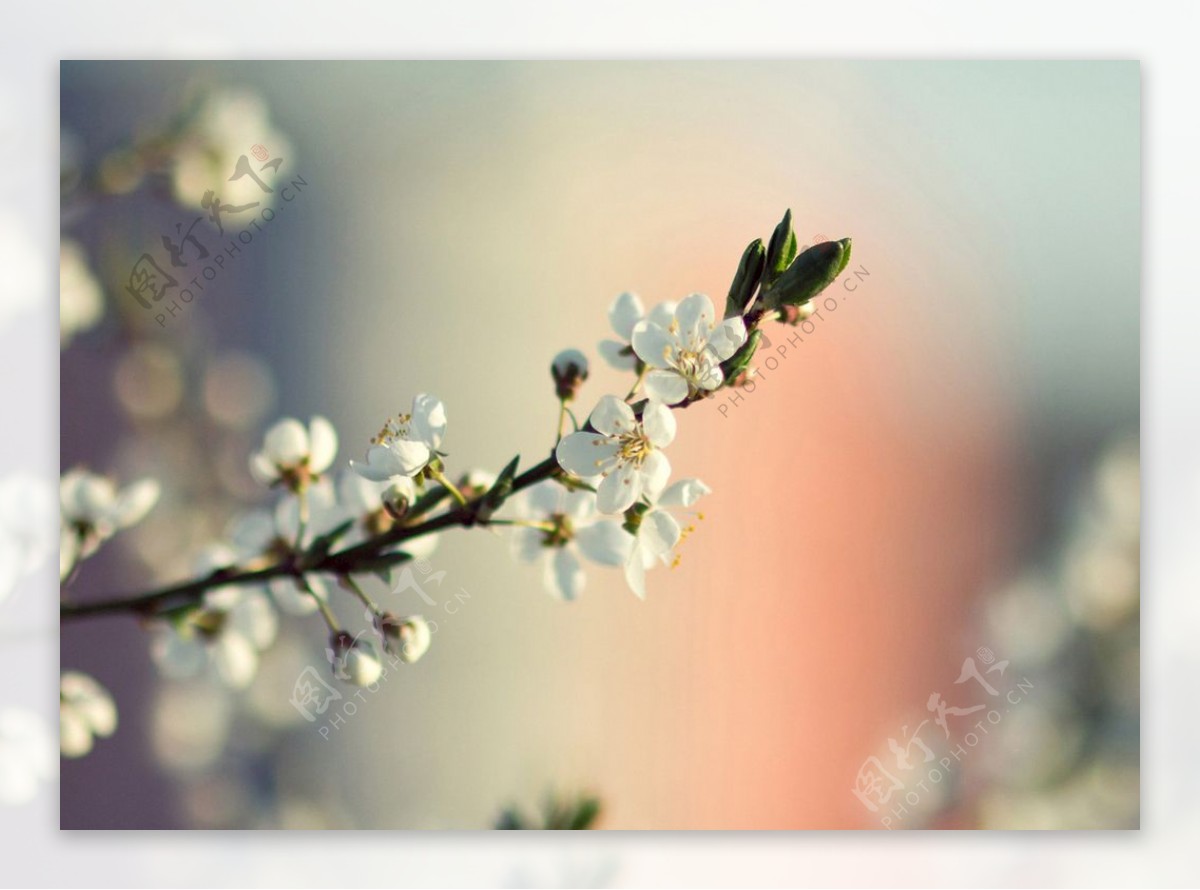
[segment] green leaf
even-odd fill
[[[589,796],[579,802],[575,812],[567,824],[568,830],[586,830],[591,828],[599,817],[601,810],[601,803],[598,798]]]
[[[783,273],[791,265],[797,254],[798,246],[792,224],[791,210],[789,208],[772,234],[766,254],[764,288],[770,288]]]
[[[745,249],[728,294],[724,317],[729,318],[743,315],[761,281],[766,261],[766,250],[761,239],[757,239]]]
[[[805,250],[776,282],[764,302],[768,309],[778,309],[784,305],[799,306],[808,302],[832,283],[848,264],[851,252],[851,240],[847,238],[839,241],[822,242]]]

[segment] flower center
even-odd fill
[[[640,468],[643,463],[652,451],[654,447],[644,433],[639,428],[633,432],[623,434],[618,437],[618,450],[616,457],[617,463],[631,463]]]
[[[411,414],[400,414],[395,417],[389,418],[372,441],[375,445],[386,445],[395,440],[409,440]]]

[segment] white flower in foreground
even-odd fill
[[[676,304],[672,302],[665,302],[658,305],[647,316],[641,301],[636,295],[630,292],[625,292],[617,296],[607,311],[611,327],[619,339],[615,340],[609,339],[598,342],[598,351],[608,364],[619,370],[635,370],[638,359],[631,344],[634,327],[645,318],[664,326],[670,323]]]
[[[105,541],[119,530],[130,527],[143,519],[158,501],[160,490],[159,484],[151,479],[140,480],[118,490],[112,480],[77,468],[63,475],[60,480],[61,535],[60,573],[64,578],[79,560],[91,555]]]
[[[20,578],[36,570],[50,556],[53,540],[53,499],[50,486],[46,480],[28,474],[16,474],[0,480],[0,601],[4,600],[12,591]]]
[[[354,637],[344,631],[333,633],[331,640],[332,649],[327,649],[327,655],[331,661],[334,677],[358,686],[370,686],[379,680],[382,674],[382,662],[377,648],[371,641]]]
[[[679,542],[684,532],[675,517],[667,512],[668,508],[689,508],[702,496],[711,493],[711,489],[698,479],[690,478],[677,481],[658,494],[654,492],[646,492],[645,496],[651,508],[641,516],[629,557],[625,564],[625,577],[630,587],[639,598],[645,598],[645,572],[659,562],[668,563],[672,551]]]
[[[693,393],[717,389],[725,380],[719,364],[729,358],[745,343],[747,336],[743,319],[735,318],[722,321],[716,314],[711,300],[704,294],[692,294],[678,304],[670,321],[665,326],[659,320],[647,319],[638,323],[632,332],[632,344],[637,356],[651,368],[645,382],[646,392],[650,397],[669,405],[676,405]]]
[[[649,401],[644,408],[642,418],[638,420],[630,406],[615,396],[608,395],[602,398],[589,419],[596,432],[575,432],[563,438],[556,450],[557,461],[564,470],[584,478],[603,476],[597,490],[597,506],[601,513],[614,514],[624,512],[637,501],[645,490],[657,490],[664,485],[670,473],[669,461],[660,450],[672,442],[676,432],[676,422],[669,409],[657,401]]]
[[[228,585],[210,590],[205,595],[201,606],[175,625],[164,624],[157,631],[150,650],[152,658],[166,676],[176,680],[191,677],[207,669],[227,686],[238,690],[247,687],[257,672],[259,653],[273,644],[278,628],[278,616],[269,598],[261,588]],[[216,544],[202,553],[195,568],[197,576],[204,576],[235,561],[233,552]]]
[[[111,696],[101,685],[88,675],[73,671],[62,674],[60,685],[60,744],[63,757],[81,757],[90,752],[93,746],[94,738],[111,736],[117,728],[117,711]]]
[[[250,471],[258,482],[268,485],[283,484],[294,491],[306,486],[331,466],[336,455],[338,443],[336,431],[328,420],[320,416],[312,418],[307,429],[297,419],[287,418],[279,421],[266,432],[262,449],[250,457]]]
[[[587,490],[570,491],[558,483],[547,480],[519,493],[512,501],[518,521],[539,523],[541,527],[518,526],[513,529],[512,546],[514,556],[525,563],[544,559],[543,582],[547,591],[564,600],[575,600],[585,587],[586,579],[579,555],[600,565],[621,566],[626,562],[633,540],[617,520],[600,518],[596,506],[597,495]]]
[[[411,413],[391,418],[376,437],[366,456],[366,462],[349,461],[351,468],[366,479],[380,482],[402,477],[416,477],[437,455],[446,429],[446,413],[443,403],[433,395],[419,394],[413,400]]]
[[[421,615],[399,617],[386,613],[375,619],[376,627],[382,637],[386,651],[407,663],[415,663],[427,652],[431,644],[432,632],[429,625]]]
[[[76,334],[95,326],[103,314],[104,304],[102,287],[89,266],[85,251],[79,243],[71,240],[62,240],[60,248],[60,341],[65,347]]]
[[[21,805],[35,798],[40,783],[53,778],[56,760],[52,735],[41,716],[25,709],[8,709],[0,712],[0,805]]]

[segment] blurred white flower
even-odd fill
[[[721,321],[716,314],[711,300],[704,294],[692,294],[678,304],[670,321],[665,325],[650,319],[639,322],[632,332],[632,343],[637,356],[651,368],[645,382],[647,395],[668,405],[676,405],[693,393],[717,389],[725,380],[719,363],[731,357],[746,340],[745,324],[740,317]]]
[[[353,637],[344,631],[334,633],[331,638],[332,649],[327,649],[327,655],[331,663],[335,677],[358,686],[369,686],[377,682],[382,674],[382,663],[377,647],[369,640]]]
[[[569,491],[557,482],[547,480],[517,494],[511,501],[517,521],[537,523],[535,527],[519,525],[513,529],[512,548],[515,557],[522,562],[543,561],[543,583],[546,590],[558,598],[569,601],[577,598],[585,588],[586,578],[579,556],[601,565],[619,567],[627,561],[633,539],[617,520],[600,518],[596,506],[596,495],[588,490]]]
[[[36,570],[48,557],[53,544],[53,499],[50,487],[46,480],[28,474],[16,474],[0,480],[0,601],[4,600],[12,591],[20,578]]]
[[[590,424],[597,432],[579,431],[564,437],[556,449],[557,461],[563,469],[582,478],[603,476],[597,490],[597,506],[601,513],[613,514],[623,512],[639,500],[644,490],[656,490],[664,485],[670,473],[669,461],[661,450],[674,440],[677,422],[664,404],[653,401],[646,403],[641,420],[637,419],[630,406],[615,396],[607,395],[602,398],[590,418]]]
[[[602,357],[613,367],[619,370],[632,370],[636,368],[638,359],[631,344],[634,327],[645,318],[665,327],[671,322],[676,305],[673,301],[658,304],[647,317],[644,308],[639,298],[634,293],[626,292],[619,295],[610,306],[608,313],[610,324],[619,339],[615,340],[609,339],[598,342],[598,350]]]
[[[398,617],[389,613],[375,618],[376,626],[382,637],[385,649],[388,653],[396,656],[406,663],[415,663],[426,653],[430,646],[432,633],[430,626],[421,615]]]
[[[0,805],[20,805],[28,802],[34,798],[41,783],[53,779],[56,761],[52,734],[41,716],[25,709],[7,709],[0,712]]]
[[[117,725],[117,711],[111,696],[99,683],[86,674],[72,671],[62,674],[60,685],[60,719],[61,753],[67,757],[82,757],[91,751],[95,737],[109,737],[115,732]]]
[[[670,561],[671,552],[680,541],[684,533],[675,517],[668,513],[668,509],[690,507],[704,495],[711,493],[711,489],[699,479],[689,478],[673,483],[660,493],[648,491],[643,494],[651,508],[642,515],[634,537],[634,544],[625,565],[625,577],[630,587],[639,598],[645,598],[645,572],[660,562],[665,563]]]
[[[92,327],[101,319],[104,307],[104,297],[102,287],[90,268],[85,251],[77,241],[65,239],[60,244],[60,342],[65,347],[75,335]]]
[[[60,478],[61,535],[60,576],[65,578],[79,560],[88,557],[105,541],[119,530],[130,527],[143,519],[158,501],[160,490],[158,482],[152,479],[142,479],[118,490],[111,479],[76,467]]]
[[[587,380],[589,372],[588,359],[579,349],[566,349],[558,353],[551,362],[551,374],[556,386],[556,393],[558,398],[564,401],[570,401],[574,399],[583,383]]]
[[[43,263],[44,254],[28,232],[28,223],[6,209],[0,211],[0,269],[4,269],[5,278],[4,287],[0,289],[0,329],[5,328],[12,318],[34,307],[40,299],[44,299],[48,289]]]
[[[278,630],[278,616],[268,596],[261,588],[229,585],[207,591],[200,607],[176,624],[164,624],[157,629],[151,645],[151,656],[165,675],[173,679],[191,678],[206,669],[225,685],[235,689],[244,689],[252,681],[257,671],[259,654],[273,643]],[[201,577],[233,562],[235,553],[215,544],[201,554],[194,568],[196,576]]]
[[[330,531],[343,521],[343,513],[338,507],[332,484],[326,477],[307,489],[309,520],[301,533],[299,499],[295,496],[284,497],[273,510],[254,510],[240,516],[231,523],[228,536],[239,563],[248,562],[270,564],[282,559],[295,548],[303,549],[311,545],[313,539]],[[318,609],[318,599],[328,603],[329,582],[320,575],[312,572],[305,575],[303,584],[293,577],[279,577],[268,580],[264,587],[280,610],[296,616],[310,615]]]
[[[262,449],[251,456],[250,471],[258,482],[268,485],[282,484],[295,492],[321,477],[319,476],[332,465],[337,452],[338,440],[336,431],[328,420],[320,416],[312,418],[307,429],[295,418],[286,418],[279,421],[266,432]]]
[[[263,172],[263,162],[253,156],[252,148],[258,144],[266,148],[272,160],[278,158],[291,169],[295,166],[294,150],[283,135],[271,125],[268,107],[261,97],[249,91],[230,89],[215,91],[208,95],[190,122],[175,153],[172,175],[172,190],[177,201],[183,205],[203,210],[203,196],[211,190],[223,203],[240,206],[258,201],[261,208],[271,207],[278,192],[275,172]],[[231,180],[238,172],[238,162],[244,156],[246,163],[271,191],[264,191],[247,172]]]
[[[366,462],[349,461],[351,468],[366,479],[378,482],[417,475],[437,456],[446,428],[446,413],[443,403],[433,395],[419,394],[413,400],[411,413],[390,419],[376,437],[366,456]]]

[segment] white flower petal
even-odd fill
[[[332,424],[324,417],[317,416],[311,419],[309,429],[310,450],[308,468],[314,473],[322,473],[331,466],[336,456],[338,444],[336,431]]]
[[[543,520],[561,509],[564,494],[566,490],[558,483],[552,480],[546,480],[529,488],[516,499],[516,504],[519,514],[524,518]]]
[[[676,433],[676,420],[670,409],[663,403],[651,399],[643,409],[642,422],[644,431],[651,444],[658,448],[666,447],[674,440]]]
[[[308,434],[304,427],[297,419],[285,418],[274,425],[265,433],[263,453],[276,464],[285,465],[295,464],[308,454],[309,450]]]
[[[645,381],[645,391],[650,398],[667,405],[675,405],[686,399],[689,389],[687,381],[674,370],[652,370],[647,375]]]
[[[595,492],[584,490],[567,492],[561,501],[561,511],[568,517],[576,523],[587,520],[596,513],[596,497]]]
[[[634,542],[633,538],[623,527],[621,523],[615,520],[601,520],[577,530],[574,540],[583,556],[596,563],[609,566],[623,566],[628,559]]]
[[[272,485],[281,477],[276,464],[262,452],[256,452],[249,457],[249,469],[252,477],[262,485]]]
[[[617,436],[632,432],[636,424],[636,419],[633,411],[627,403],[613,395],[605,395],[600,399],[589,420],[592,426],[599,432],[607,436]]]
[[[655,306],[646,317],[646,320],[659,326],[664,329],[669,328],[674,318],[678,303],[671,301],[665,301]]]
[[[642,485],[642,474],[630,463],[624,463],[602,480],[597,491],[597,509],[603,514],[615,514],[622,513],[635,503],[641,495]]]
[[[642,303],[636,294],[625,292],[617,296],[609,308],[608,316],[612,329],[617,336],[627,344],[630,340],[634,326],[641,320],[644,314],[644,309]]]
[[[650,367],[662,369],[670,368],[676,345],[676,341],[665,328],[647,321],[642,321],[635,326],[631,342],[638,357]]]
[[[681,535],[681,530],[677,521],[670,514],[663,510],[651,510],[644,515],[637,534],[639,547],[652,556],[663,560],[677,544]]]
[[[619,342],[614,340],[602,340],[596,346],[601,357],[612,367],[622,371],[633,370],[637,364],[637,358],[628,343]]]
[[[432,451],[440,448],[447,424],[446,412],[443,404],[437,397],[427,394],[419,394],[413,399],[412,414],[412,430],[417,439],[429,446]]]
[[[544,533],[537,529],[525,527],[514,527],[510,541],[511,551],[515,559],[521,562],[530,563],[536,561],[546,551],[543,546]]]
[[[585,432],[578,432],[567,435],[558,445],[555,452],[558,463],[565,470],[576,475],[584,477],[596,475],[604,467],[610,464],[620,448],[607,437],[595,433]]]
[[[715,325],[715,312],[712,301],[707,295],[695,293],[681,300],[674,314],[679,327],[678,335],[685,344],[701,345],[707,341],[710,332]]]
[[[640,475],[643,491],[652,497],[660,491],[666,485],[670,475],[670,461],[662,451],[653,451],[646,458],[640,470]]]
[[[657,500],[658,505],[664,507],[690,507],[704,495],[711,493],[711,489],[698,478],[687,478],[676,481],[666,488]]]
[[[640,598],[644,600],[646,595],[645,584],[645,577],[646,569],[641,559],[636,557],[636,550],[634,555],[625,563],[624,570],[626,581],[631,590]]]
[[[395,452],[391,449],[382,445],[375,445],[368,449],[366,463],[350,460],[350,466],[352,470],[365,479],[376,482],[385,482],[393,477],[405,475],[404,468]]]
[[[729,358],[745,343],[747,336],[744,322],[741,317],[735,317],[724,321],[713,331],[708,340],[708,344],[715,354],[718,360],[723,361]]]
[[[162,627],[151,639],[149,650],[151,658],[165,677],[176,680],[195,676],[205,664],[207,657],[204,644],[194,636],[184,637],[170,627]]]
[[[431,447],[425,442],[400,439],[393,439],[385,446],[392,454],[394,458],[394,464],[399,470],[398,475],[413,476],[422,470],[429,462],[432,456]]]
[[[211,656],[214,671],[220,680],[233,689],[245,689],[255,677],[258,666],[258,654],[251,642],[236,632],[225,632],[211,645]]]
[[[550,558],[546,560],[544,572],[544,584],[549,592],[566,601],[576,600],[585,587],[586,577],[578,559],[568,547],[556,548]]]
[[[120,528],[130,527],[143,519],[157,503],[160,495],[160,484],[152,479],[143,479],[129,485],[120,492],[112,508],[112,521],[115,527]]]

